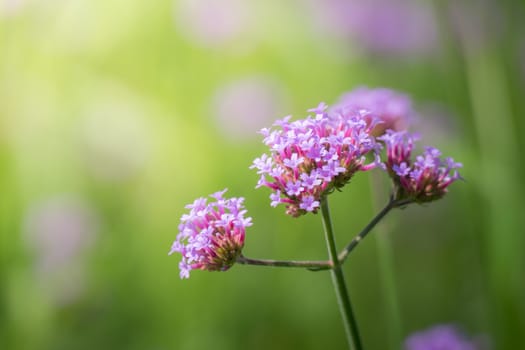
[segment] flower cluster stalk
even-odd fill
[[[258,259],[248,258],[242,255],[237,258],[237,263],[249,265],[254,265],[272,267],[287,267],[304,268],[315,271],[327,270],[333,267],[332,261],[304,261],[282,260]]]

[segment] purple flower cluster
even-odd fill
[[[354,111],[365,110],[369,111],[371,117],[377,118],[380,122],[375,127],[372,132],[373,136],[380,136],[388,129],[396,131],[406,130],[416,114],[413,109],[411,99],[407,95],[385,88],[370,89],[366,87],[360,87],[342,95],[338,103],[331,110],[338,111],[342,114]]]
[[[378,151],[380,147],[370,133],[376,122],[367,122],[368,113],[364,111],[344,115],[340,113],[327,113],[325,104],[321,103],[318,107],[308,110],[316,115],[292,122],[289,116],[274,123],[275,129],[262,129],[261,133],[264,137],[264,142],[270,149],[270,155],[264,154],[253,162],[251,168],[255,168],[260,176],[257,187],[265,186],[274,191],[270,196],[272,206],[285,204],[287,214],[296,217],[311,212],[316,213],[320,206],[321,197],[335,189],[341,189],[357,171],[364,171],[374,168],[379,164]],[[371,153],[376,157],[366,165],[366,156]]]
[[[448,190],[448,186],[461,177],[456,169],[462,167],[462,163],[457,163],[451,158],[440,159],[441,153],[438,149],[431,147],[426,147],[424,153],[416,157],[416,162],[411,162],[411,155],[416,137],[405,131],[395,132],[391,130],[387,130],[386,134],[377,139],[384,141],[387,155],[386,168],[389,174],[392,178],[397,188],[396,199],[408,199],[415,202],[420,203],[432,201],[443,197]]]
[[[251,226],[251,217],[245,217],[246,211],[243,206],[244,198],[224,198],[225,190],[210,195],[217,201],[208,203],[206,198],[199,198],[185,207],[191,211],[182,216],[178,234],[169,253],[178,252],[182,254],[182,259],[179,265],[181,278],[188,278],[190,270],[197,269],[212,271],[226,271],[234,264],[244,245],[246,227]]]
[[[480,348],[475,342],[469,339],[455,327],[451,325],[440,325],[423,331],[415,333],[406,339],[405,344],[405,350],[476,350]]]

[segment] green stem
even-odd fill
[[[391,198],[387,204],[369,223],[347,246],[343,249],[339,255],[339,263],[342,265],[350,253],[366,236],[389,211],[394,208],[404,206],[410,204],[410,201],[405,200],[401,201],[396,201]]]
[[[308,269],[312,271],[318,271],[331,269],[333,265],[331,261],[286,261],[282,260],[260,259],[254,259],[245,257],[241,255],[237,258],[236,262],[241,264],[252,265],[264,266],[277,267],[287,267],[304,268]]]
[[[330,260],[333,265],[331,272],[333,282],[337,297],[340,310],[342,315],[345,331],[350,349],[355,350],[362,350],[362,347],[356,320],[355,319],[352,308],[342,269],[338,259],[337,251],[327,197],[323,197],[321,200],[321,209],[326,241]]]

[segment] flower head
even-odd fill
[[[185,208],[190,209],[189,214],[184,214],[181,218],[181,222],[179,226],[179,233],[171,248],[169,253],[178,252],[182,254],[182,259],[179,265],[181,278],[188,278],[190,270],[197,269],[212,271],[226,271],[234,264],[244,245],[245,229],[252,224],[250,217],[245,217],[246,211],[243,205],[244,198],[224,198],[226,190],[210,195],[215,201],[208,203],[207,198],[199,198]]]
[[[371,133],[375,136],[380,136],[388,129],[399,131],[406,130],[409,125],[414,118],[415,112],[413,109],[411,99],[407,95],[385,88],[370,89],[365,87],[360,87],[342,95],[339,102],[332,109],[342,114],[352,113],[361,110],[366,110],[370,113],[367,117],[370,123],[372,117],[380,120]]]
[[[270,149],[270,155],[264,154],[253,162],[251,168],[255,168],[260,176],[257,187],[265,186],[274,191],[271,195],[272,205],[284,204],[289,215],[296,217],[311,212],[316,213],[319,208],[322,196],[346,185],[357,171],[372,169],[380,163],[377,154],[379,146],[369,132],[376,124],[367,122],[361,113],[348,114],[344,116],[337,114],[331,115],[325,111],[327,106],[323,102],[317,107],[308,111],[316,115],[292,122],[289,116],[274,123],[274,129],[263,129],[264,142]],[[366,156],[371,153],[377,157],[366,165]]]
[[[411,155],[416,137],[406,132],[395,132],[387,129],[387,133],[378,138],[385,142],[387,156],[386,167],[387,171],[394,181],[397,188],[396,199],[408,199],[420,203],[432,201],[443,197],[448,190],[448,186],[456,180],[461,178],[457,170],[463,164],[454,162],[452,158],[441,159],[441,153],[438,149],[430,147],[426,147],[422,155],[417,156],[415,161],[411,161]]]
[[[451,325],[439,325],[429,329],[419,332],[413,334],[406,339],[404,349],[407,350],[475,350],[480,349],[477,343],[469,338],[455,327]]]

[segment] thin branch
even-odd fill
[[[236,262],[241,264],[262,266],[279,267],[305,268],[312,271],[319,271],[332,269],[333,264],[329,261],[288,261],[282,260],[260,259],[254,259],[245,257],[241,255],[237,258]]]
[[[404,200],[395,200],[391,197],[387,204],[369,223],[341,252],[338,256],[339,264],[343,264],[346,259],[350,253],[366,236],[377,224],[381,220],[394,208],[402,208],[414,202],[406,199]]]

